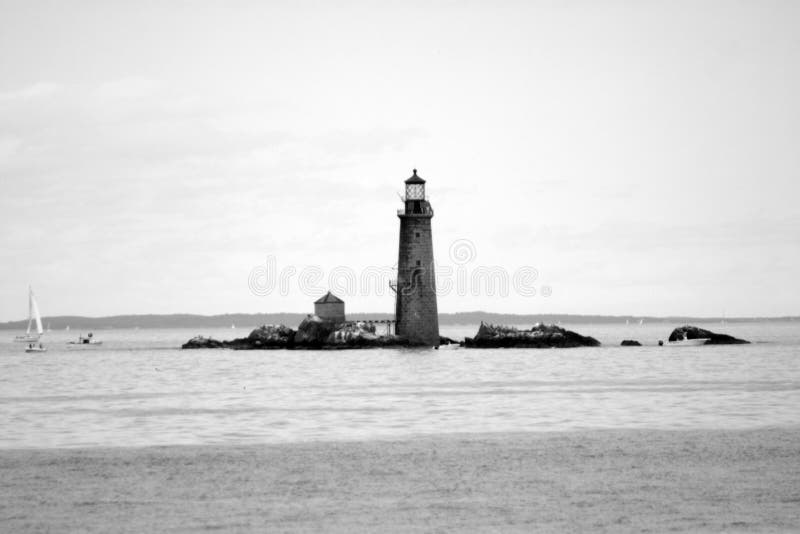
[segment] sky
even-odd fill
[[[150,313],[304,312],[332,286],[353,312],[392,312],[394,300],[386,280],[364,283],[374,272],[389,278],[396,262],[403,181],[417,168],[436,214],[432,220],[441,312],[483,310],[496,312],[724,316],[800,315],[800,185],[800,3],[789,1],[649,1],[401,2],[49,2],[0,0],[0,322],[27,317],[27,286],[33,286],[43,315],[104,315]],[[480,278],[487,272],[511,282],[506,292]]]

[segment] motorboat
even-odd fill
[[[90,331],[86,337],[79,335],[78,341],[72,341],[68,342],[68,345],[89,346],[95,346],[102,345],[102,341],[94,339],[93,335]]]
[[[667,344],[670,346],[695,346],[704,345],[711,338],[701,338],[689,339],[685,333],[683,339],[672,341]]]

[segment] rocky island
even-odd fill
[[[720,334],[691,325],[684,325],[673,330],[669,337],[668,341],[673,342],[680,341],[684,339],[692,340],[693,339],[709,339],[703,345],[739,344],[747,344],[751,342],[725,334]]]
[[[600,341],[588,336],[583,336],[575,332],[567,330],[556,325],[549,325],[538,323],[528,330],[523,330],[513,327],[489,324],[481,322],[478,332],[473,338],[466,337],[463,345],[468,348],[558,348],[595,347],[600,345]]]
[[[253,330],[247,337],[230,340],[217,340],[209,337],[197,336],[182,345],[182,349],[225,348],[239,350],[302,349],[347,349],[413,346],[405,337],[393,335],[380,335],[376,333],[375,325],[364,322],[345,322],[340,324],[321,318],[316,315],[308,315],[295,330],[284,325],[263,325]],[[450,338],[440,337],[440,344],[454,343]]]

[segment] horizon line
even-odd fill
[[[481,310],[452,312],[439,312],[439,317],[454,317],[468,315],[500,316],[510,318],[537,318],[546,317],[571,319],[637,320],[652,321],[678,320],[715,321],[732,321],[736,322],[751,321],[757,321],[800,320],[800,315],[784,315],[768,316],[764,315],[742,316],[665,315],[604,314],[600,313],[550,313],[546,312],[528,313],[514,313],[496,312]],[[48,320],[83,320],[98,321],[119,319],[152,318],[195,318],[207,320],[220,319],[228,317],[287,316],[307,316],[313,314],[308,312],[284,311],[286,312],[231,312],[212,314],[186,313],[182,312],[168,313],[140,313],[107,315],[101,316],[77,315],[52,315],[42,317],[42,321]],[[390,312],[353,312],[346,315],[363,318],[370,315],[382,318],[395,315]],[[19,323],[26,324],[28,318],[0,322],[0,329]]]

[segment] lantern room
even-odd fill
[[[404,209],[398,212],[398,216],[432,216],[432,210],[429,203],[426,199],[425,192],[425,180],[417,175],[417,170],[414,168],[412,176],[405,181],[405,205]]]
[[[413,168],[413,175],[405,181],[406,187],[406,200],[425,200],[425,180],[417,175],[417,170]]]

